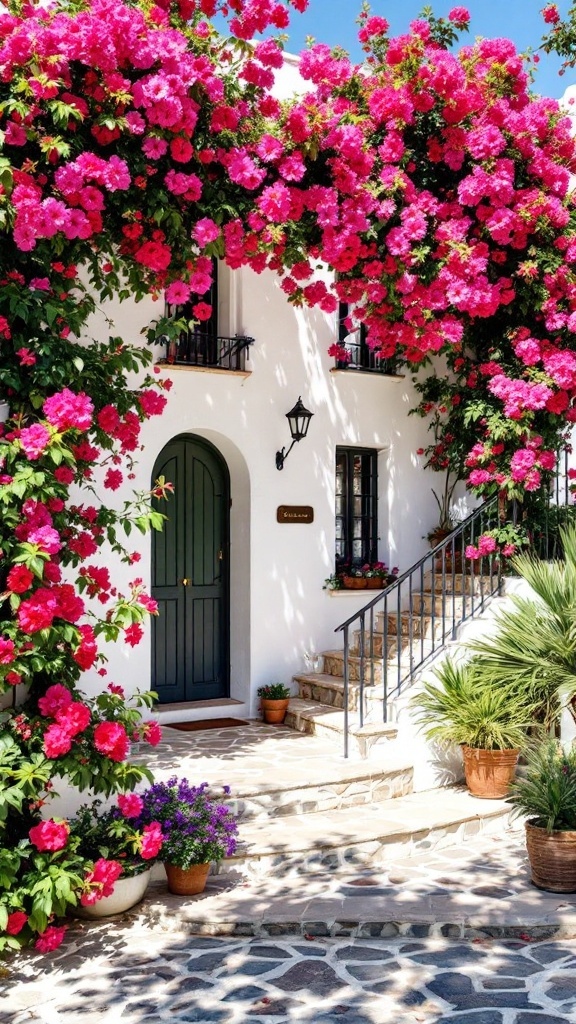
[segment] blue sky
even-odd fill
[[[436,16],[444,16],[455,6],[465,6],[472,15],[470,31],[462,36],[464,42],[472,41],[476,36],[512,38],[521,52],[528,47],[538,48],[545,27],[540,12],[547,0],[451,0],[435,0],[431,5]],[[360,60],[362,53],[356,38],[358,28],[355,22],[360,6],[360,0],[309,0],[309,9],[303,16],[293,12],[289,33],[290,39],[287,49],[295,54],[306,46],[306,36],[314,36],[318,42],[324,42],[331,46],[340,45],[349,51],[354,59]],[[408,30],[409,24],[421,11],[427,0],[371,0],[372,13],[386,17],[391,26],[391,34],[399,34]],[[560,59],[542,53],[537,77],[534,88],[542,94],[560,98],[568,84],[576,81],[576,71],[559,76]],[[557,0],[561,14],[565,14],[570,6],[570,0]]]

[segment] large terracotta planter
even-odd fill
[[[205,888],[210,868],[210,863],[192,865],[188,868],[184,869],[172,864],[164,862],[164,866],[167,877],[169,892],[180,895],[196,895],[202,893]]]
[[[569,893],[576,892],[576,831],[554,831],[550,834],[543,828],[527,823],[525,827],[527,850],[531,868],[532,883],[540,889],[558,893]]]
[[[273,700],[271,699],[261,698],[261,706],[264,722],[268,724],[282,724],[286,715],[289,703],[289,698]]]
[[[150,879],[151,869],[148,869],[138,874],[127,877],[121,877],[114,883],[114,890],[110,896],[104,897],[92,905],[78,908],[78,914],[84,918],[95,919],[118,914],[127,910],[139,903],[145,894]]]
[[[367,577],[366,580],[367,589],[383,589],[386,584],[384,578],[380,577]]]
[[[343,574],[342,581],[344,589],[366,589],[368,585],[368,579],[364,577],[347,576]]]
[[[509,787],[514,777],[519,753],[519,749],[507,750],[485,750],[462,745],[462,750],[466,783],[471,795],[484,799],[502,799],[507,796]]]

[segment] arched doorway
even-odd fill
[[[157,458],[153,473],[153,482],[161,476],[174,484],[174,492],[157,507],[167,518],[162,532],[154,531],[152,541],[152,596],[158,601],[159,615],[153,619],[152,651],[152,688],[157,691],[161,703],[188,702],[229,697],[229,523],[230,491],[228,467],[217,449],[207,441],[194,435],[179,435],[168,443]]]

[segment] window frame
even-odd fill
[[[358,567],[368,562],[378,561],[378,450],[364,447],[337,446],[335,456],[335,556],[336,572],[341,571],[344,566]],[[344,462],[343,477],[342,512],[338,512],[338,495],[339,458]],[[356,475],[355,461],[359,456],[365,464],[360,466],[360,493],[355,492],[354,483]],[[361,524],[361,538],[354,537],[354,523],[359,520]],[[360,539],[362,548],[361,554],[354,556],[354,542]],[[354,510],[354,499],[359,497],[361,502],[361,510],[359,516]],[[338,529],[338,520],[342,520],[342,538],[339,544]]]
[[[350,304],[340,300],[338,310],[338,336],[340,345],[352,352],[352,359],[348,362],[336,360],[337,369],[349,369],[354,371],[378,373],[383,375],[392,376],[397,376],[397,367],[395,358],[383,359],[378,358],[375,351],[367,345],[367,330],[364,323],[352,334],[359,333],[359,340],[346,343],[351,334],[343,322],[349,316]]]

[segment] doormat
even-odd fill
[[[221,728],[234,727],[248,724],[248,721],[230,718],[215,719],[202,721],[195,721],[175,723],[166,723],[166,728],[171,728],[183,731],[198,731]]]

